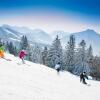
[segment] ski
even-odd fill
[[[11,61],[13,60],[6,58],[2,58],[7,61]]]
[[[31,65],[24,63],[16,63],[19,65],[24,65],[31,66]]]

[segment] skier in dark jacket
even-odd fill
[[[85,78],[89,79],[88,78],[86,74],[86,72],[84,72],[80,74],[80,82],[84,82],[82,83],[87,84],[85,80]]]

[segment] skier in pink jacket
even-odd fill
[[[24,59],[25,55],[27,55],[25,50],[21,50],[19,53],[19,58],[22,59],[22,63],[25,63]]]

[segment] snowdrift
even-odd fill
[[[86,81],[91,85],[89,86],[85,85],[81,83],[80,82],[79,77],[77,77],[67,72],[62,72],[58,75],[56,71],[52,69],[42,65],[33,63],[28,61],[26,61],[26,64],[22,64],[20,59],[13,56],[14,55],[6,54],[6,58],[11,60],[7,60],[0,58],[0,100],[100,100],[100,94],[99,96],[100,90],[100,82],[96,81],[88,80]]]

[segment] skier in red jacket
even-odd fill
[[[27,55],[25,50],[21,50],[19,54],[19,58],[22,59],[22,63],[25,63],[24,59],[25,55]]]

